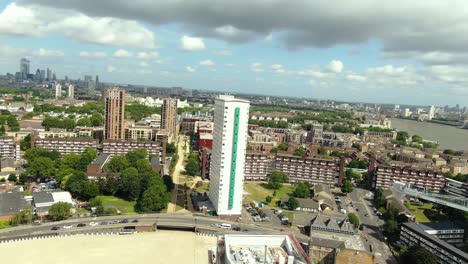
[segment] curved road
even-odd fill
[[[208,217],[187,215],[183,214],[168,214],[148,214],[95,217],[96,218],[76,218],[62,221],[45,223],[40,225],[27,225],[9,228],[0,230],[0,238],[6,238],[20,236],[50,233],[53,226],[57,226],[61,228],[53,232],[58,233],[65,233],[69,231],[88,230],[95,230],[113,227],[120,227],[132,225],[153,225],[151,224],[178,227],[193,227],[207,229],[212,229],[216,232],[222,232],[227,230],[214,227],[215,224],[225,223],[229,223],[233,226],[238,226],[250,234],[279,233],[288,234],[292,233],[290,229],[286,228],[282,231],[269,226],[261,226],[253,224],[244,224],[226,221],[220,219]],[[92,227],[88,225],[91,222],[101,222],[106,220],[110,225],[100,225]],[[301,242],[308,242],[308,237],[304,235],[299,235],[295,234],[296,238]],[[129,223],[110,224],[111,221],[129,219]],[[73,227],[69,229],[63,229],[64,225],[72,225]],[[85,223],[87,227],[76,227],[80,223]],[[134,219],[138,219],[138,223],[130,223]]]

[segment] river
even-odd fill
[[[438,142],[441,149],[468,150],[468,129],[461,129],[451,126],[438,124],[434,123],[424,122],[420,122],[412,120],[399,119],[395,118],[391,118],[392,126],[400,131],[407,131],[411,135],[415,134],[419,135],[425,139]]]

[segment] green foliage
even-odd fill
[[[343,193],[349,193],[353,191],[353,186],[352,182],[348,179],[345,179],[343,183],[343,187],[342,185],[341,190]]]
[[[147,173],[152,171],[152,167],[150,161],[146,159],[141,159],[136,161],[136,169],[137,169],[139,173]]]
[[[400,257],[400,263],[405,264],[436,264],[437,262],[437,257],[431,252],[417,245],[416,245],[409,247],[407,251],[403,254]]]
[[[364,160],[352,160],[348,165],[348,167],[353,168],[364,169],[368,169],[368,162]]]
[[[93,198],[99,194],[99,188],[94,182],[90,182],[87,177],[85,173],[80,171],[75,171],[72,175],[68,176],[68,178],[65,183],[62,182],[62,186],[64,185],[64,189],[68,191],[73,195],[80,198],[87,200]]]
[[[119,186],[119,180],[115,177],[101,177],[103,178],[99,178],[98,183],[99,190],[102,194],[107,195],[115,195],[118,190]]]
[[[377,188],[374,193],[374,201],[377,208],[384,207],[386,205],[386,201],[385,197],[383,193],[383,189],[381,188]]]
[[[42,122],[42,125],[47,131],[51,129],[49,128],[61,128],[69,130],[72,130],[75,126],[75,120],[70,118],[64,118],[64,119],[57,117],[46,116]]]
[[[354,132],[353,128],[349,127],[350,126],[339,125],[335,125],[332,127],[332,131],[334,132],[341,133],[352,133]]]
[[[423,142],[423,138],[421,136],[417,135],[413,135],[412,138],[412,142],[422,143]]]
[[[322,124],[325,123],[331,123],[342,122],[352,118],[352,114],[351,113],[343,112],[323,112],[318,115],[310,114],[302,114],[288,118],[288,122],[291,123],[298,123],[302,124],[307,120],[315,120]]]
[[[355,213],[349,213],[348,216],[348,218],[351,224],[352,224],[356,227],[354,228],[358,228],[360,224],[360,221],[358,217]]]
[[[198,175],[200,170],[197,156],[192,154],[193,155],[190,155],[187,162],[185,166],[185,172],[188,174],[186,175],[193,176]]]
[[[23,151],[25,151],[31,148],[31,135],[29,134],[25,136],[20,142],[20,149]]]
[[[44,148],[36,147],[37,148],[32,148],[26,151],[24,157],[30,164],[36,159],[40,157],[44,157],[49,158],[54,161],[57,161],[60,157],[60,153],[59,153],[56,151],[50,151]]]
[[[143,192],[141,199],[139,199],[136,206],[139,212],[152,212],[159,211],[165,208],[167,204],[170,200],[170,193],[168,193],[165,184],[154,184]]]
[[[172,177],[171,177],[168,175],[164,175],[163,177],[163,181],[168,191],[171,192],[173,189],[175,185],[174,184]]]
[[[285,183],[288,179],[287,175],[284,173],[280,171],[273,171],[269,177],[268,178],[268,188],[273,189],[278,189],[282,187],[283,183]]]
[[[59,202],[52,205],[49,210],[49,217],[54,221],[59,221],[64,220],[68,218],[70,214],[71,204],[63,202]]]
[[[11,220],[9,225],[16,226],[20,224],[31,224],[34,218],[32,208],[31,206],[28,206],[16,214],[14,216]]]
[[[51,159],[47,157],[38,157],[33,160],[27,170],[27,172],[37,178],[46,178],[51,177],[55,175],[55,162]]]
[[[139,197],[141,189],[141,180],[140,176],[137,171],[138,170],[133,167],[131,167],[126,169],[122,172],[121,179],[121,183],[118,191],[120,196],[125,199],[130,201],[134,201],[135,200]]]
[[[106,165],[105,170],[106,168],[106,171],[114,173],[119,173],[126,169],[126,168],[130,167],[130,163],[125,156],[114,156]]]
[[[397,134],[396,140],[398,141],[402,141],[406,142],[409,138],[409,134],[405,131],[398,131]]]
[[[8,181],[12,182],[16,182],[18,180],[16,174],[12,173],[10,175],[9,173],[8,179],[7,177]]]
[[[350,180],[361,180],[362,178],[362,177],[361,173],[355,171],[351,169],[346,169],[345,174],[346,178]]]
[[[248,123],[258,125],[262,127],[282,128],[288,128],[288,122],[283,121],[265,120],[255,120],[249,119]]]
[[[271,202],[273,198],[273,197],[268,195],[268,196],[265,197],[266,204],[267,202],[268,204],[271,203]]]
[[[135,119],[133,120],[138,121],[145,117],[149,116],[153,114],[161,114],[161,108],[152,107],[146,106],[138,103],[135,103],[131,104],[126,104],[125,107],[125,112],[128,118]]]
[[[306,154],[306,150],[302,147],[300,147],[296,149],[294,153],[295,156],[304,157]]]
[[[91,124],[93,127],[98,126],[102,126],[104,124],[104,120],[102,115],[98,113],[94,113],[90,118]]]
[[[92,123],[90,119],[91,118],[85,117],[80,119],[76,122],[76,126],[92,127]]]
[[[331,152],[330,155],[330,156],[335,157],[341,157],[341,156],[345,157],[349,157],[351,155],[347,152],[342,152],[335,150]],[[321,154],[320,152],[319,154]]]
[[[296,186],[295,191],[294,189],[293,195],[294,197],[303,198],[310,198],[311,195],[310,186],[307,182],[299,182]]]
[[[145,149],[136,149],[138,150],[130,151],[125,156],[126,158],[130,164],[130,166],[134,167],[138,166],[136,164],[137,161],[142,159],[146,159],[147,155],[147,150]]]
[[[290,196],[288,200],[288,201],[287,205],[289,210],[294,210],[299,206],[299,202],[298,201],[295,197],[291,196]]]
[[[373,126],[370,127],[366,130],[373,132],[391,132],[395,130],[391,129],[378,127],[371,127]]]
[[[422,142],[423,148],[430,148],[434,149],[438,148],[439,145],[435,143],[426,141],[424,141]]]
[[[166,151],[167,155],[172,155],[172,154],[176,153],[177,149],[176,145],[174,144],[176,143],[169,143],[167,144],[166,145]]]

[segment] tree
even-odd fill
[[[64,220],[68,218],[70,214],[71,204],[64,202],[57,202],[50,207],[49,212],[49,217],[54,221],[59,221]]]
[[[409,138],[409,134],[405,131],[398,131],[397,134],[396,140],[401,141],[402,141],[406,142]]]
[[[299,202],[298,201],[295,197],[291,196],[290,196],[288,200],[288,209],[290,210],[294,210],[299,206]]]
[[[345,174],[346,178],[350,180],[358,180],[362,179],[362,177],[361,173],[358,172],[351,169],[346,169]]]
[[[163,181],[166,186],[167,190],[170,192],[172,191],[174,187],[174,183],[172,177],[168,175],[164,175],[163,177]]]
[[[11,219],[10,223],[12,226],[16,226],[20,224],[31,224],[34,217],[33,214],[32,207],[30,206],[26,206],[28,207],[23,208],[20,212],[16,213],[12,219]]]
[[[64,189],[70,191],[71,194],[80,198],[87,200],[94,197],[99,194],[98,186],[94,183],[89,181],[85,173],[80,171],[76,171],[66,179],[66,181],[62,181],[62,186],[64,186]]]
[[[306,150],[302,147],[300,147],[296,149],[294,153],[295,156],[304,157],[306,154]]]
[[[56,172],[55,179],[56,181],[60,182],[64,181],[65,178],[70,177],[73,173],[74,175],[75,171],[74,169],[69,167],[65,165],[60,165]]]
[[[83,187],[83,191],[81,196],[86,200],[88,200],[97,196],[98,194],[99,196],[99,188],[97,184],[93,182],[88,181]]]
[[[171,155],[177,151],[176,145],[173,143],[170,143],[166,144],[166,153],[169,155]]]
[[[28,163],[32,163],[35,159],[41,157],[45,157],[49,158],[54,161],[57,161],[60,157],[60,153],[56,151],[50,151],[44,148],[38,147],[34,147],[36,148],[32,148],[26,151],[24,157],[28,162]]]
[[[81,155],[79,170],[86,170],[87,166],[93,162],[96,159],[97,155],[98,154],[96,149],[94,148],[86,148],[86,149]]]
[[[106,167],[106,171],[114,173],[119,173],[126,169],[126,168],[130,167],[130,164],[126,157],[122,156],[115,156],[107,163]]]
[[[130,151],[126,154],[126,157],[128,161],[132,167],[136,167],[136,163],[137,161],[142,159],[146,159],[147,155],[147,150],[145,149],[136,149],[138,150]]]
[[[20,142],[20,149],[23,151],[25,151],[31,148],[31,135],[29,134],[25,136]]]
[[[80,119],[79,119],[76,124],[76,126],[92,127],[90,126],[92,126],[92,122],[91,122],[90,118],[85,117]]]
[[[421,143],[423,142],[423,138],[421,136],[417,135],[413,135],[412,138],[412,142]]]
[[[348,218],[351,224],[352,224],[357,228],[359,227],[360,223],[358,216],[354,213],[349,213],[348,216]]]
[[[437,262],[437,257],[431,252],[423,248],[418,245],[414,245],[410,247],[409,247],[407,251],[400,257],[400,263],[405,264],[436,264]]]
[[[374,201],[377,208],[379,208],[385,206],[386,202],[386,201],[385,197],[383,193],[383,189],[381,188],[377,188],[374,193]]]
[[[38,157],[31,162],[30,165],[27,170],[29,174],[30,174],[37,178],[44,178],[51,177],[55,175],[55,163],[52,159],[45,157]]]
[[[456,155],[456,151],[455,151],[451,149],[446,149],[442,152],[445,154],[450,155]]]
[[[142,196],[137,203],[137,209],[142,212],[154,212],[159,211],[165,208],[170,199],[170,193],[168,193],[165,184],[154,184],[145,191]]]
[[[141,181],[140,177],[137,170],[133,167],[131,167],[126,169],[122,172],[121,179],[121,183],[119,189],[119,194],[125,199],[130,201],[134,201],[135,200],[139,197],[141,189],[140,181]]]
[[[185,170],[188,176],[194,176],[198,174],[199,172],[199,166],[197,161],[193,159],[189,159],[186,164],[185,166]]]
[[[272,199],[272,197],[268,195],[268,197],[267,195],[265,199],[266,203],[271,203]]]
[[[349,193],[353,191],[353,185],[351,181],[349,179],[345,179],[343,183],[343,185],[341,189],[343,193]]]
[[[28,180],[29,180],[28,175],[28,174],[24,172],[20,174],[19,177],[18,183],[22,185],[25,185]]]
[[[119,185],[119,180],[115,177],[101,177],[100,179],[99,177],[98,184],[99,190],[102,194],[109,195],[116,195],[114,194],[118,191]]]
[[[278,150],[283,151],[287,151],[289,146],[287,145],[289,144],[282,142],[284,143],[279,144],[277,147]]]
[[[8,180],[8,181],[12,182],[16,182],[17,180],[17,178],[16,174],[12,173],[10,175],[9,173]]]
[[[306,182],[299,182],[296,186],[295,190],[293,191],[293,195],[294,197],[303,198],[310,198],[311,193],[310,189],[310,185]]]
[[[136,161],[136,169],[137,169],[139,173],[144,173],[152,171],[152,167],[150,161],[146,159],[141,159]]]
[[[269,176],[268,181],[268,187],[272,189],[278,189],[282,187],[283,183],[287,181],[288,179],[286,174],[280,171],[273,171],[271,175]]]
[[[64,165],[70,168],[77,170],[79,170],[81,167],[80,162],[81,164],[81,155],[75,154],[76,153],[71,153],[64,156],[63,157],[61,161],[62,165]]]
[[[90,117],[91,125],[94,126],[99,126],[103,125],[104,121],[102,115],[98,114],[99,113],[95,113]]]

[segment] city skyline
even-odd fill
[[[0,56],[0,72],[17,71],[19,57],[31,59],[30,72],[47,67],[57,70],[57,75],[75,79],[86,74],[99,75],[108,82],[163,86],[181,86],[185,88],[254,93],[282,96],[292,95],[308,98],[429,105],[464,104],[468,98],[467,61],[466,40],[461,31],[468,23],[465,19],[453,21],[449,18],[443,18],[436,27],[431,26],[431,17],[450,13],[463,17],[465,3],[454,0],[452,5],[440,5],[435,2],[417,3],[394,2],[384,10],[369,2],[359,0],[334,11],[335,2],[325,4],[298,2],[280,14],[278,20],[271,10],[281,10],[283,4],[278,1],[251,4],[247,12],[248,3],[218,3],[212,6],[205,0],[184,8],[183,3],[152,4],[136,1],[132,9],[127,10],[118,4],[109,9],[110,3],[103,1],[95,8],[83,2],[58,3],[44,0],[21,0],[16,2],[0,1],[0,22],[7,26],[0,27]],[[310,18],[303,10],[314,13],[317,18]],[[400,29],[401,25],[393,21],[402,21],[405,26]],[[9,26],[10,21],[16,21],[16,26]]]

